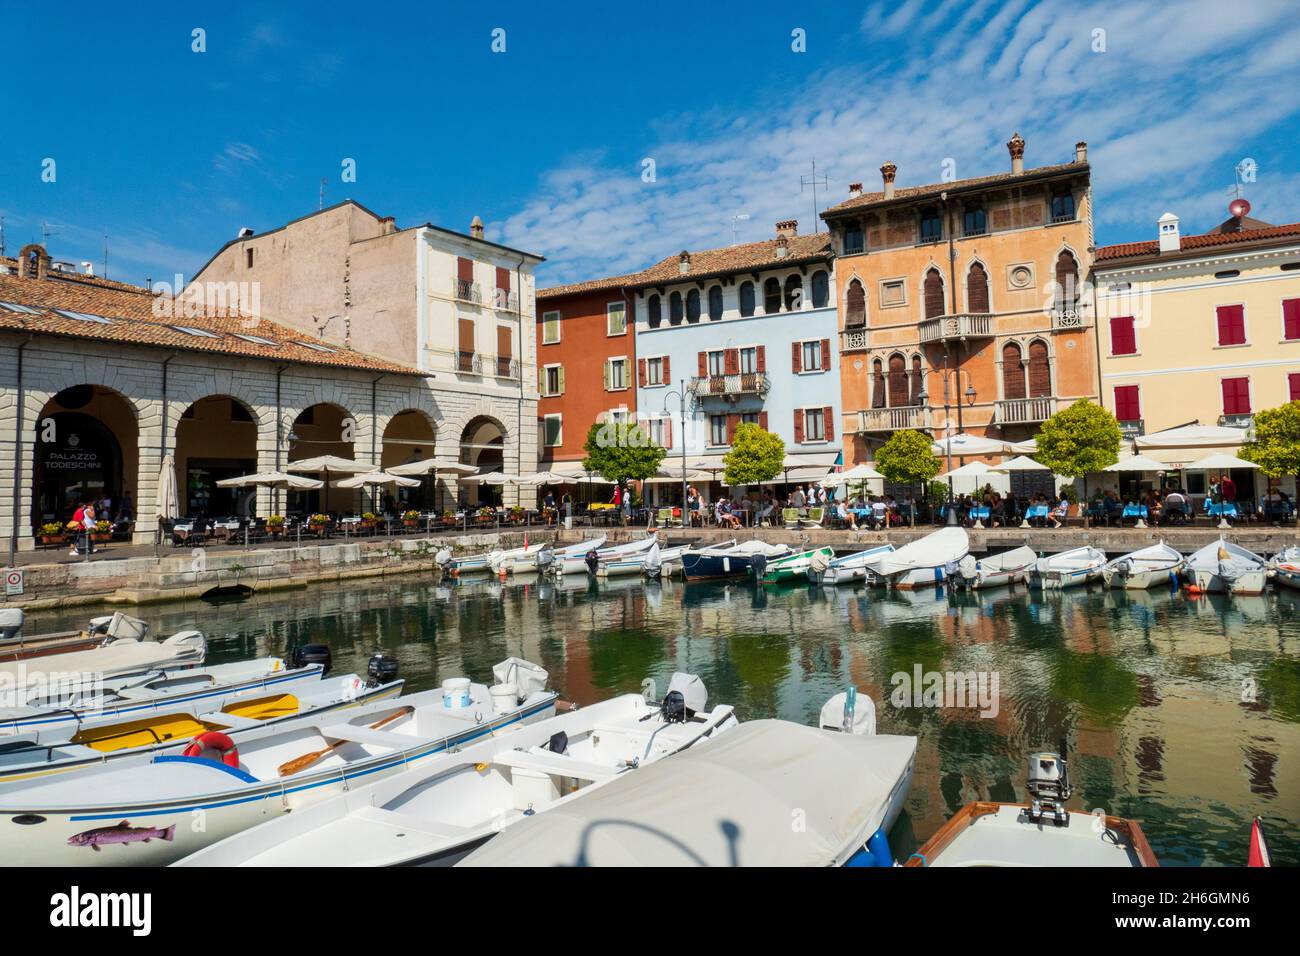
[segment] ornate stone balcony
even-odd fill
[[[1055,395],[1046,397],[1000,400],[995,403],[994,423],[1000,425],[1037,423],[1045,421],[1056,411],[1057,401]]]
[[[930,416],[929,409],[923,406],[898,406],[894,407],[861,410],[856,413],[858,419],[855,431],[862,433],[885,433],[910,429],[925,430],[930,427]]]
[[[988,338],[994,336],[994,325],[992,313],[961,313],[924,320],[919,326],[921,342],[926,343],[944,341],[964,340],[974,338]]]
[[[841,352],[865,351],[868,347],[868,331],[866,326],[857,326],[845,329],[840,333],[841,339]]]
[[[765,373],[742,373],[730,375],[695,376],[688,381],[687,390],[698,399],[713,397],[733,399],[748,395],[764,398],[770,389],[770,380]]]

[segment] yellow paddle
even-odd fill
[[[339,740],[323,749],[303,755],[280,765],[278,771],[280,776],[287,776],[297,773],[321,759],[349,741]],[[369,726],[369,729],[376,729],[401,717],[411,714],[414,710],[414,706],[407,706]]]

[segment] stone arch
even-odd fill
[[[846,328],[865,328],[868,322],[866,285],[855,271],[846,284],[842,306],[844,310]]]
[[[241,515],[248,513],[251,492],[219,487],[218,481],[259,471],[266,448],[274,443],[273,415],[260,415],[254,405],[234,395],[209,394],[190,402],[169,400],[168,419],[175,418],[175,426],[169,426],[167,446],[173,457],[177,484],[179,513],[183,515],[216,517]]]

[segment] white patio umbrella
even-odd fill
[[[939,455],[952,455],[956,457],[978,456],[1011,453],[1019,450],[1010,443],[982,436],[960,433],[935,441],[932,445],[933,453]]]
[[[1032,471],[1049,471],[1048,467],[1027,456],[1021,455],[1002,462],[994,466],[990,470],[996,472]]]
[[[1172,470],[1171,466],[1142,455],[1132,455],[1121,459],[1104,469],[1105,472],[1136,472],[1140,473]]]
[[[293,490],[313,490],[323,488],[324,481],[284,472],[270,471],[216,481],[218,487],[259,487],[282,488]]]
[[[435,459],[423,459],[389,467],[385,471],[389,474],[407,476],[422,476],[426,475],[443,476],[463,476],[477,473],[477,467],[456,462],[446,462]]]
[[[374,471],[361,474],[357,474],[333,483],[334,487],[354,489],[369,486],[375,486],[391,484],[401,487],[416,487],[421,483],[418,479],[406,477],[383,471]]]
[[[1208,471],[1236,469],[1259,469],[1259,465],[1227,453],[1220,452],[1212,454],[1185,466],[1183,470],[1203,470]]]
[[[975,477],[986,475],[994,470],[991,466],[982,462],[971,462],[937,476],[942,479],[961,477]]]
[[[328,489],[331,473],[355,474],[371,471],[375,466],[328,454],[305,459],[299,459],[286,464],[284,470],[290,472],[323,475],[326,489],[321,496],[320,505],[323,511],[328,511]]]
[[[661,473],[643,480],[643,484],[681,484],[683,479],[680,473],[674,475]],[[685,479],[688,483],[705,481],[710,480],[710,475],[705,472],[688,472]]]
[[[160,521],[173,520],[179,516],[178,493],[174,457],[170,453],[163,456],[159,477],[157,493],[157,516]]]
[[[576,476],[549,471],[540,471],[535,473],[521,476],[518,483],[525,485],[542,485],[571,483],[576,481]]]
[[[843,472],[827,475],[820,483],[825,487],[835,487],[848,483],[856,483],[871,480],[883,480],[884,476],[870,465],[866,463],[861,463]]]

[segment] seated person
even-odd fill
[[[1166,493],[1162,511],[1162,520],[1166,523],[1180,523],[1185,519],[1188,507],[1186,497],[1176,488]]]
[[[887,525],[887,506],[884,500],[877,497],[872,497],[871,508],[872,515],[871,519],[873,528],[878,530]]]
[[[1069,501],[1062,495],[1053,506],[1049,513],[1049,517],[1052,522],[1053,528],[1061,528],[1063,521],[1068,517]]]
[[[857,524],[856,514],[847,508],[844,501],[842,499],[835,501],[834,508],[835,515],[848,529],[858,531]]]

